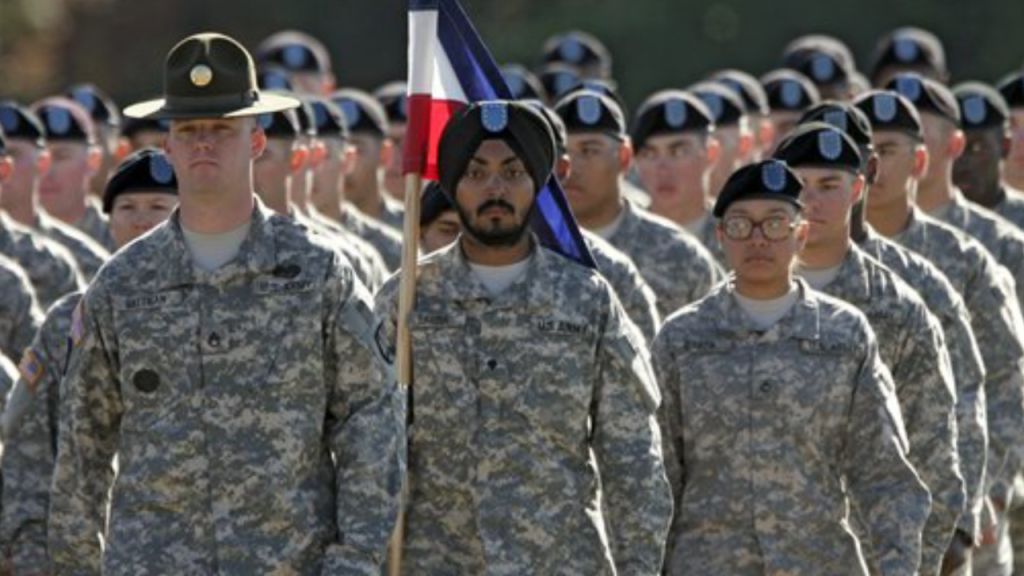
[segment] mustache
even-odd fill
[[[485,202],[478,208],[477,215],[481,216],[485,210],[494,207],[498,207],[506,209],[509,213],[514,214],[516,209],[511,204],[504,200],[500,199],[492,199]]]

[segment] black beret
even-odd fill
[[[959,126],[961,122],[960,112],[955,98],[949,88],[939,82],[912,72],[905,72],[895,76],[887,83],[886,88],[897,92],[915,105],[919,113],[930,113],[941,117]]]
[[[97,125],[103,124],[115,128],[121,124],[121,115],[118,107],[110,97],[96,86],[91,84],[81,84],[70,87],[66,96],[77,102],[86,110]]]
[[[726,182],[719,194],[713,209],[713,215],[717,218],[722,218],[729,206],[738,201],[758,199],[780,200],[802,209],[799,199],[803,186],[799,178],[784,162],[774,159],[769,159],[742,167],[733,173]]]
[[[145,148],[132,153],[120,163],[106,185],[103,197],[103,211],[108,214],[112,211],[115,200],[118,196],[135,192],[159,192],[177,195],[177,183],[172,166],[167,157],[163,152],[154,148]]]
[[[610,53],[603,43],[594,36],[582,31],[574,30],[550,37],[543,45],[543,60],[549,63],[558,62],[580,67],[595,65],[599,65],[605,74],[611,73],[612,60]]]
[[[832,54],[846,71],[852,71],[856,69],[856,65],[852,51],[846,43],[836,37],[824,34],[817,33],[800,36],[789,42],[783,50],[783,61],[791,57],[794,53],[811,50],[824,50]]]
[[[772,157],[781,160],[791,167],[816,167],[846,170],[856,173],[862,168],[862,157],[855,142],[844,132],[824,122],[811,122],[797,126],[779,145]]]
[[[368,133],[381,137],[386,137],[388,133],[388,124],[386,112],[379,102],[371,95],[361,90],[349,88],[336,91],[330,98],[341,110],[350,133]]]
[[[863,111],[848,102],[832,101],[825,101],[805,111],[797,123],[801,124],[812,122],[823,122],[834,127],[843,132],[859,147],[863,149],[872,146],[872,129],[870,121]]]
[[[577,69],[566,64],[558,63],[552,63],[545,66],[539,73],[539,79],[544,90],[548,97],[550,102],[554,102],[558,100],[570,90],[580,84],[581,78]]]
[[[546,183],[553,169],[556,151],[554,137],[549,123],[531,105],[517,101],[500,100],[473,103],[458,112],[449,120],[442,134],[438,150],[439,183],[451,198],[470,161],[483,141],[494,139],[503,140],[513,149],[530,174],[536,191],[540,190]]]
[[[803,74],[819,87],[846,83],[852,70],[851,65],[843,52],[831,42],[817,40],[805,42],[783,56],[783,66],[797,71]]]
[[[563,93],[562,98],[567,96],[576,92],[585,91],[595,92],[611,98],[616,103],[626,119],[626,106],[624,101],[618,92],[614,81],[599,79],[581,79],[578,83],[571,87]]]
[[[741,70],[730,69],[717,72],[711,76],[711,80],[729,88],[742,98],[747,113],[767,115],[769,111],[767,96],[764,89],[755,77]]]
[[[292,72],[317,72],[322,73],[329,72],[331,68],[330,58],[326,49],[320,41],[310,35],[296,31],[285,31],[276,34],[263,41],[257,49],[255,56],[256,63],[262,64],[273,64]]]
[[[278,66],[268,65],[270,66],[261,66],[257,73],[257,83],[260,89],[265,90],[292,91],[293,87],[288,71]]]
[[[383,107],[387,118],[390,123],[406,123],[408,120],[408,93],[407,84],[403,81],[392,81],[376,89],[372,95]]]
[[[788,69],[778,69],[767,74],[761,78],[761,83],[765,92],[769,109],[776,112],[786,111],[799,112],[817,104],[820,100],[820,94],[816,86],[804,75],[794,70]]]
[[[500,70],[504,80],[510,91],[514,99],[531,99],[547,101],[547,93],[539,78],[522,65],[513,63],[502,66]]]
[[[923,29],[911,27],[906,27],[892,31],[880,38],[876,45],[871,76],[877,79],[882,71],[890,67],[900,69],[923,69],[928,70],[937,77],[945,77],[947,73],[944,47],[937,36]]]
[[[682,90],[663,90],[652,95],[643,102],[638,110],[631,133],[631,137],[634,146],[638,151],[648,138],[665,133],[699,132],[706,135],[715,128],[711,112],[699,98]]]
[[[999,92],[987,84],[976,82],[966,82],[958,85],[953,89],[953,93],[958,103],[962,121],[962,127],[967,130],[985,129],[1005,126],[1010,117],[1010,112],[1005,100]]]
[[[12,100],[0,101],[0,126],[8,138],[29,140],[39,147],[45,146],[45,129],[36,114],[26,107]]]
[[[296,139],[300,134],[300,124],[295,109],[291,109],[261,114],[257,116],[257,124],[261,127],[268,138],[275,138]]]
[[[33,110],[42,122],[46,139],[51,142],[58,141],[76,141],[88,144],[95,144],[95,131],[92,120],[87,111],[74,101],[61,97],[52,97],[43,100],[33,105]]]
[[[626,131],[624,114],[620,106],[612,99],[602,94],[587,90],[582,90],[569,93],[557,103],[554,108],[565,124],[568,132],[603,132],[618,138],[624,137]]]
[[[1000,83],[998,88],[1010,108],[1024,107],[1024,72],[1018,72],[1005,77]]]
[[[542,102],[538,100],[522,100],[530,105],[541,114],[548,123],[552,130],[553,135],[555,139],[556,153],[559,155],[565,154],[568,146],[568,132],[564,123],[560,116]]]
[[[311,115],[306,119],[312,121],[312,130],[315,135],[321,138],[330,137],[348,140],[350,134],[345,116],[341,109],[332,101],[323,97],[306,95],[303,100],[310,106],[307,113]]]
[[[450,199],[444,192],[440,184],[431,180],[424,188],[421,196],[420,213],[420,224],[421,228],[428,226],[433,222],[442,214],[447,211],[456,209]]]
[[[736,126],[746,113],[745,107],[741,98],[731,90],[717,83],[703,82],[690,87],[686,90],[701,100],[711,113],[717,128]]]
[[[898,93],[887,90],[871,90],[857,97],[854,101],[855,106],[861,110],[868,118],[871,124],[873,132],[884,131],[893,131],[902,132],[918,140],[923,140],[923,132],[919,114],[914,105]]]

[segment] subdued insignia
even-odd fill
[[[340,102],[340,106],[345,118],[346,124],[350,130],[358,123],[361,117],[361,113],[359,105],[355,101],[346,99]]]
[[[488,101],[480,104],[481,116],[481,123],[484,129],[490,133],[499,133],[505,130],[508,126],[508,108],[506,102],[496,101]]]
[[[963,111],[965,120],[970,124],[975,125],[980,125],[987,119],[987,106],[985,100],[980,96],[975,95],[967,98],[963,103]]]
[[[45,112],[45,117],[48,128],[52,133],[60,135],[66,134],[70,131],[72,123],[71,113],[68,109],[60,107],[48,107]]]
[[[824,113],[823,117],[823,121],[841,131],[846,132],[848,128],[847,117],[844,111],[838,110],[831,110]]]
[[[722,99],[718,94],[708,93],[699,94],[701,100],[705,103],[712,115],[713,119],[717,122],[721,119],[724,111],[724,104]]]
[[[801,104],[803,89],[796,81],[786,80],[788,81],[783,81],[780,87],[780,100],[787,108],[796,108]]]
[[[284,48],[282,56],[286,66],[293,69],[301,68],[305,66],[307,62],[308,56],[307,50],[303,46],[297,45],[291,45]]]
[[[776,192],[780,192],[785,189],[786,183],[786,169],[784,163],[777,161],[771,161],[766,163],[762,167],[762,182],[769,191]]]
[[[12,108],[4,107],[6,108],[0,109],[0,128],[9,133],[16,131],[20,123],[20,119],[18,113]]]
[[[573,63],[578,63],[583,60],[584,52],[583,47],[577,39],[573,37],[569,37],[563,41],[559,48],[559,52],[561,56],[565,61]]]
[[[832,59],[822,54],[814,56],[811,62],[811,73],[814,78],[820,82],[826,82],[832,80],[835,73],[835,65]]]
[[[842,138],[840,132],[829,130],[822,130],[818,135],[817,142],[819,153],[825,158],[829,160],[836,160],[842,155]]]
[[[874,117],[881,122],[886,123],[893,121],[897,114],[897,99],[891,94],[887,94],[883,93],[875,95],[872,99],[872,109]]]
[[[897,92],[912,102],[916,102],[921,98],[922,88],[921,82],[917,78],[905,76],[901,76],[896,79],[895,87]]]
[[[79,303],[74,310],[72,318],[71,333],[72,345],[76,347],[80,346],[84,338],[86,332],[84,324],[86,311],[85,308],[85,299],[83,298]]]
[[[171,182],[174,176],[173,168],[164,155],[155,155],[151,157],[149,166],[152,179],[159,184],[167,184]]]
[[[576,100],[577,115],[582,123],[589,125],[595,125],[601,120],[602,112],[602,105],[599,99],[590,95],[584,95]]]
[[[19,371],[22,378],[25,382],[30,392],[34,393],[38,382],[44,374],[45,370],[43,366],[39,361],[38,356],[33,349],[27,349],[23,355],[19,367]]]
[[[210,84],[213,79],[213,72],[211,68],[203,64],[199,64],[192,68],[190,72],[190,79],[193,84],[198,87],[204,87]]]
[[[681,128],[685,125],[687,118],[687,105],[682,99],[671,99],[665,102],[663,111],[666,124],[672,128]]]
[[[894,43],[893,50],[894,54],[899,61],[906,63],[912,62],[917,59],[919,52],[918,46],[912,39],[903,37],[904,38],[897,38]]]

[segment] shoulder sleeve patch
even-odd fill
[[[19,370],[21,377],[25,382],[29,390],[34,393],[37,385],[45,372],[45,368],[39,360],[38,355],[33,349],[29,348],[24,353],[19,366]]]
[[[77,347],[81,345],[86,332],[85,327],[85,298],[83,297],[73,312],[71,330],[71,338],[73,347]]]

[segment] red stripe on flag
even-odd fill
[[[420,173],[425,179],[438,180],[437,161],[438,145],[444,128],[451,116],[467,105],[463,102],[448,100],[433,100],[428,94],[414,94],[408,97],[408,122],[403,153],[403,174]]]

